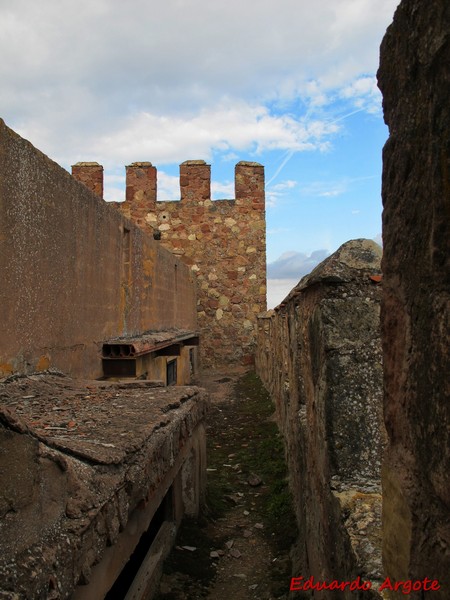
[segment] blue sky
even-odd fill
[[[158,167],[159,199],[179,198],[178,164],[188,159],[203,159],[212,164],[214,198],[232,198],[234,164],[240,160],[258,161],[266,167],[268,288],[268,306],[276,305],[316,262],[347,240],[359,237],[377,238],[381,231],[381,150],[387,135],[375,78],[380,42],[397,6],[398,0],[315,0],[313,7],[309,0],[262,0],[244,3],[240,0],[88,0],[39,0],[0,0],[0,42],[1,62],[0,115],[6,123],[67,169],[79,160],[95,160],[105,166],[105,199],[123,200],[124,165],[136,161],[150,161]]]

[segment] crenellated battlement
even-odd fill
[[[103,198],[103,166],[102,166],[96,162],[80,162],[72,166],[72,173],[73,177],[85,185],[96,195]]]
[[[122,213],[184,261],[198,277],[198,316],[200,328],[203,334],[201,349],[204,365],[250,361],[253,355],[256,332],[256,315],[266,309],[266,253],[264,167],[258,163],[242,161],[235,165],[235,198],[230,200],[211,200],[211,166],[202,160],[187,160],[180,165],[180,200],[157,201],[157,169],[149,162],[134,162],[126,167],[126,191],[124,203],[113,203]],[[96,163],[79,163],[73,167],[73,175],[97,194],[99,189],[99,178],[103,176],[103,168]]]
[[[203,160],[187,160],[180,165],[180,202],[201,205],[211,200],[211,166]],[[150,162],[134,162],[126,167],[126,187],[125,202],[144,204],[150,209],[157,203],[157,168]],[[264,167],[260,164],[255,162],[241,161],[235,165],[235,201],[237,205],[250,204],[256,209],[263,209],[265,200],[264,179]],[[72,175],[88,187],[97,195],[103,196],[103,167],[95,162],[80,162],[72,166]]]

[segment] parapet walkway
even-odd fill
[[[208,463],[206,509],[200,522],[187,521],[182,525],[174,549],[165,565],[158,600],[193,600],[199,598],[214,600],[230,598],[237,600],[287,598],[291,573],[289,551],[296,534],[295,520],[290,505],[282,443],[273,418],[273,406],[267,393],[253,372],[233,371],[208,373],[198,383],[207,390],[211,400],[211,407],[207,417],[207,457]]]

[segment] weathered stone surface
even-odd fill
[[[207,407],[205,392],[194,387],[151,387],[147,381],[121,385],[95,381],[74,381],[66,377],[43,374],[26,377],[17,377],[0,384],[0,471],[2,483],[0,491],[0,598],[29,599],[68,598],[78,584],[88,584],[95,566],[107,551],[114,554],[114,545],[131,520],[139,524],[145,507],[155,501],[155,510],[168,488],[178,476],[184,488],[186,510],[194,514],[204,483],[204,431],[202,423]],[[123,541],[115,565],[118,574],[129,555],[120,556]],[[114,568],[107,572],[114,582]],[[136,544],[142,531],[138,530]]]
[[[385,374],[385,415],[389,444],[383,474],[384,562],[387,573],[393,580],[438,578],[442,588],[429,594],[437,600],[450,598],[450,462],[449,343],[450,177],[450,3],[446,0],[404,0],[400,5],[382,43],[379,83],[383,96],[384,115],[390,134],[383,154],[383,236],[384,240],[382,322]],[[422,598],[418,591],[410,597]]]
[[[300,535],[293,575],[314,575],[316,580],[351,580],[358,575],[372,582],[374,588],[381,579],[381,511],[380,476],[384,434],[382,412],[382,372],[379,324],[380,285],[374,281],[380,274],[381,248],[370,240],[355,240],[344,245],[297,285],[279,307],[259,319],[257,371],[276,402],[277,418],[285,439],[291,483]],[[339,592],[339,598],[354,598],[354,591]],[[318,598],[331,598],[330,592],[315,592]],[[364,593],[366,598],[377,597],[375,590]]]

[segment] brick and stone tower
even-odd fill
[[[181,258],[198,277],[198,317],[200,331],[202,335],[201,352],[203,366],[217,366],[223,364],[247,364],[253,361],[256,332],[256,315],[266,310],[266,245],[264,167],[256,162],[239,162],[235,168],[235,200],[211,200],[211,167],[201,160],[191,160],[180,164],[180,200],[157,202],[157,170],[150,162],[136,162],[126,167],[126,202],[117,205],[121,212],[150,234],[160,238],[163,245]],[[81,175],[73,173],[79,180]]]

